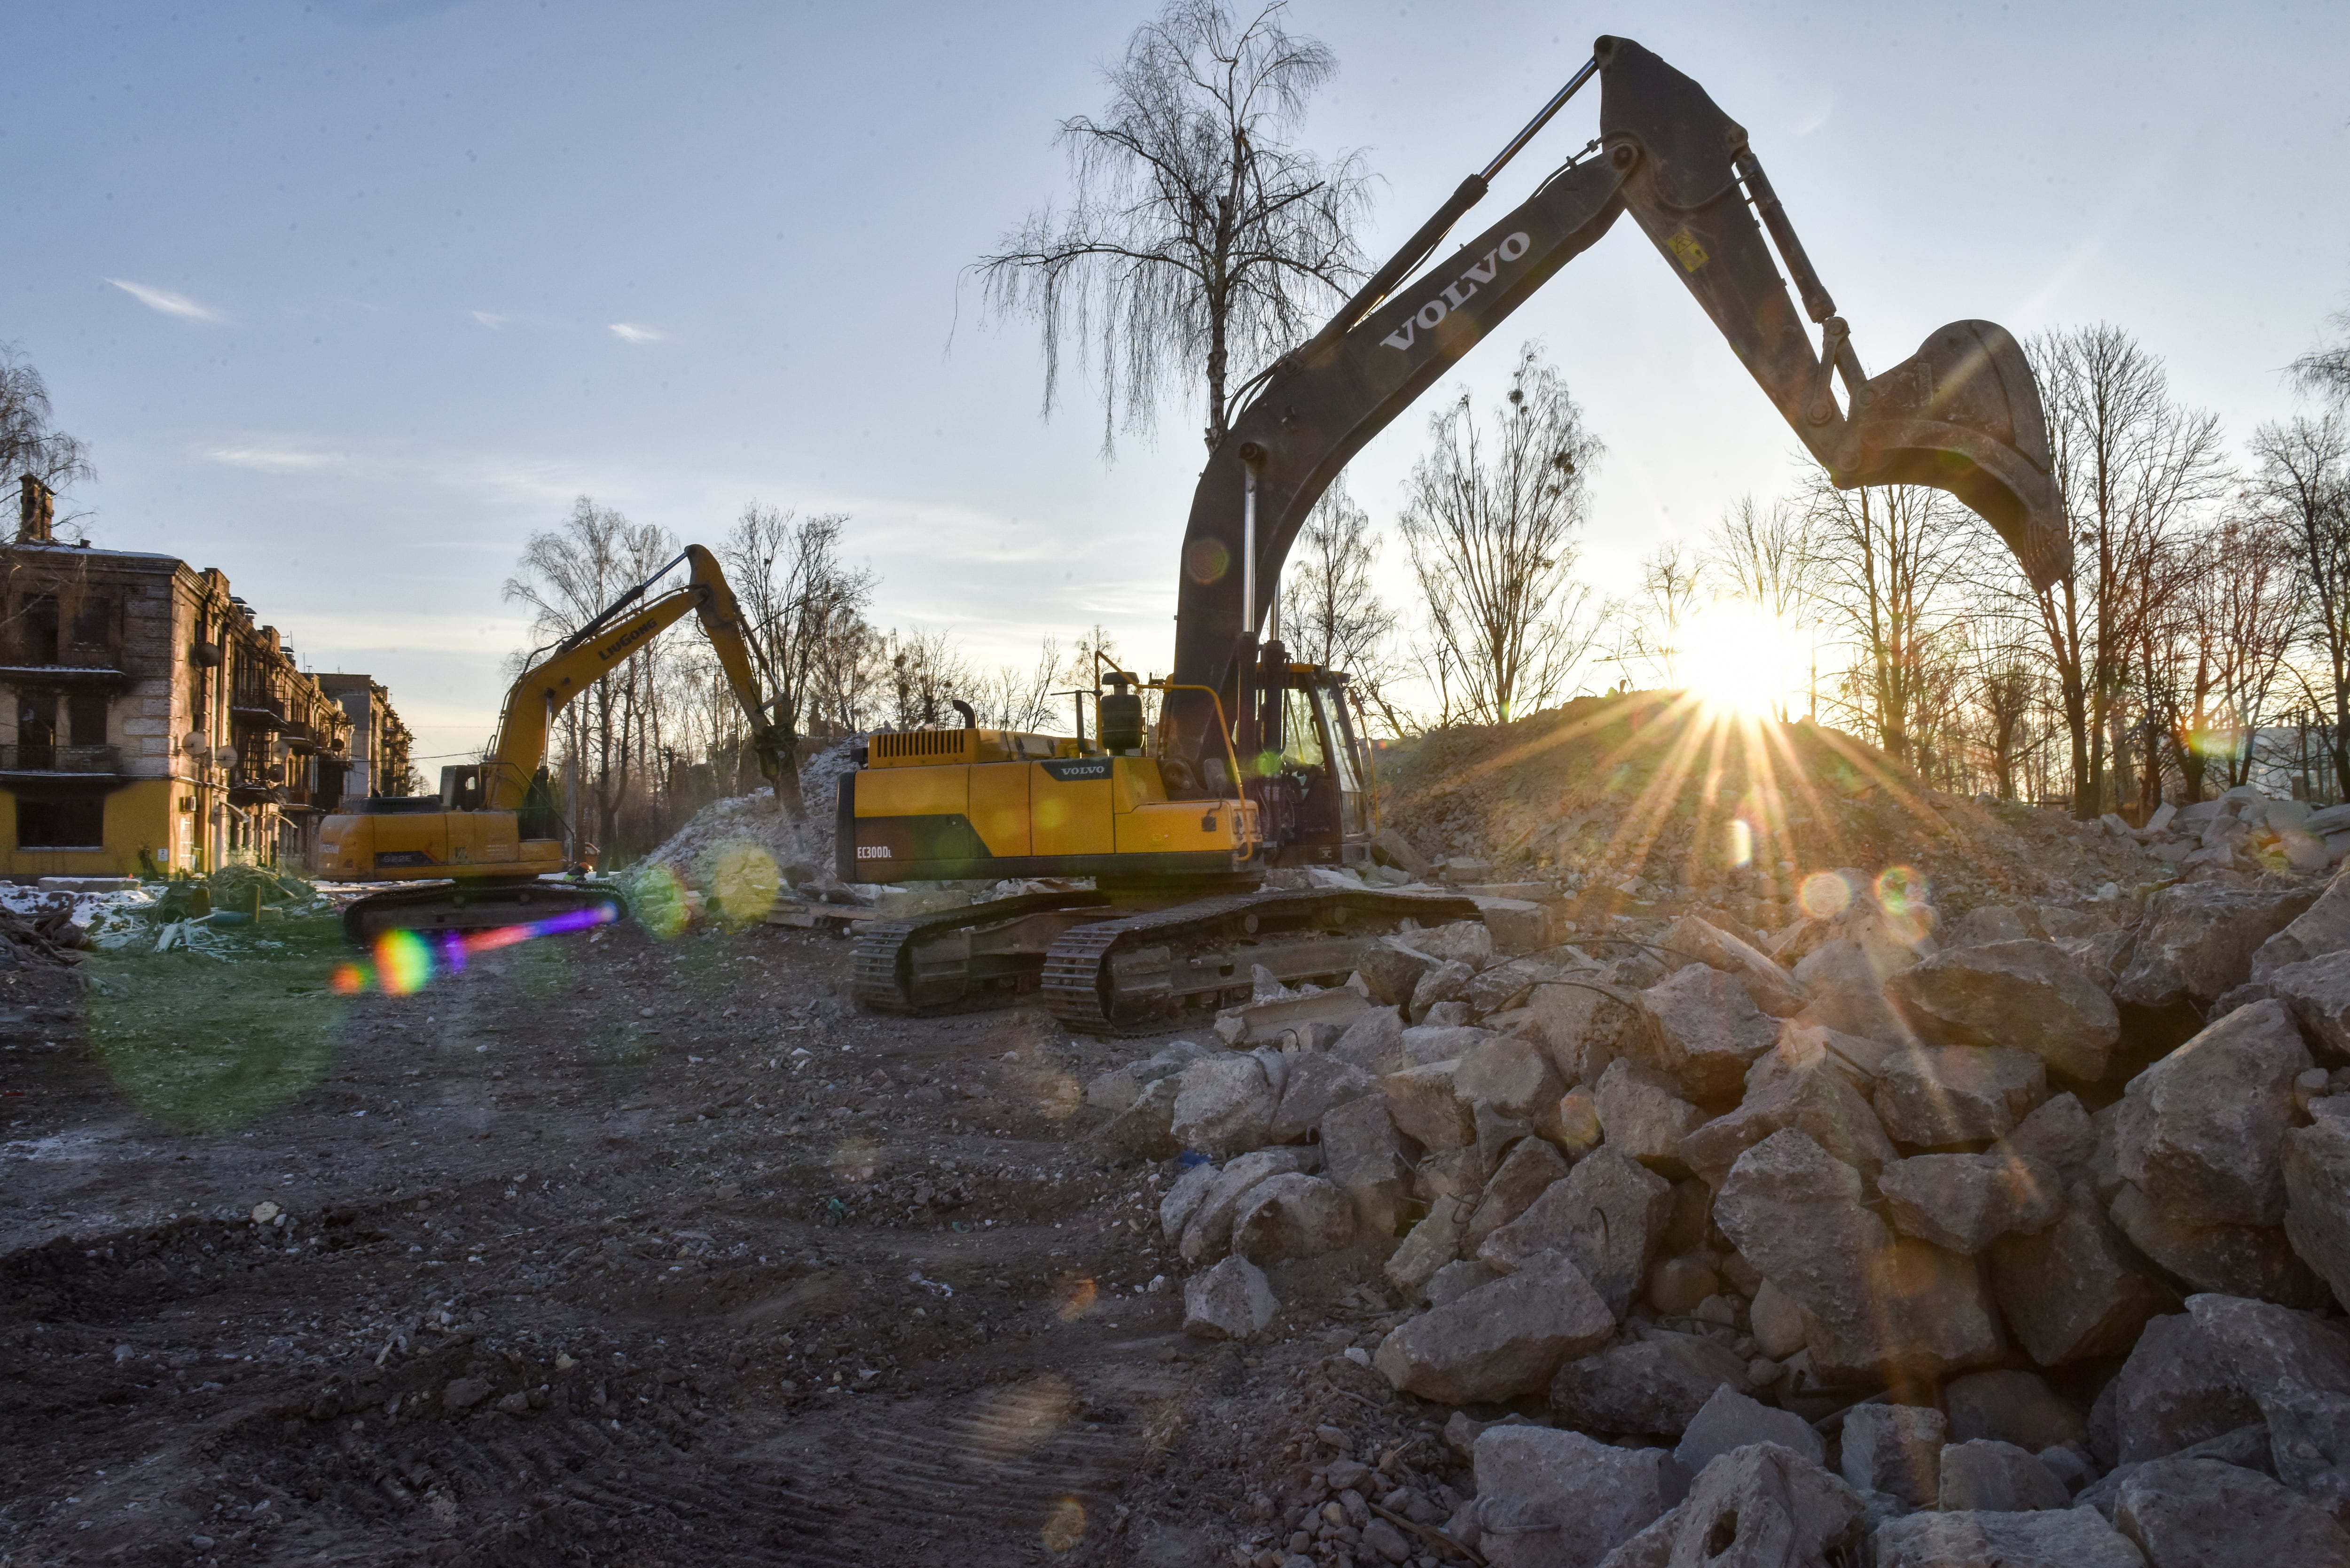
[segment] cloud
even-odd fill
[[[653,328],[632,323],[619,322],[610,324],[608,329],[617,337],[630,344],[645,344],[663,340],[668,334]]]
[[[178,293],[110,276],[105,280],[157,312],[192,320],[217,322],[224,319],[221,313]]]
[[[471,317],[479,324],[492,330],[502,330],[512,317],[505,314],[489,312],[476,309],[470,312]]]
[[[244,446],[207,450],[202,454],[212,462],[264,472],[295,472],[313,471],[340,464],[345,461],[341,456],[330,453],[262,446]]]

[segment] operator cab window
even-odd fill
[[[1283,693],[1283,745],[1282,761],[1284,771],[1316,771],[1325,767],[1326,760],[1319,717],[1310,691],[1290,688]]]

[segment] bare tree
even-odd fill
[[[1310,662],[1347,672],[1354,689],[1399,732],[1403,722],[1384,693],[1397,671],[1387,649],[1399,620],[1396,612],[1381,601],[1371,580],[1381,543],[1365,510],[1352,500],[1341,483],[1334,483],[1314,506],[1297,540],[1282,588],[1282,638],[1294,655]]]
[[[2328,324],[2343,336],[2332,344],[2321,344],[2295,360],[2291,368],[2292,378],[2306,390],[2329,400],[2338,406],[2350,405],[2350,309],[2331,316]]]
[[[2164,607],[2153,591],[2177,583],[2152,566],[2200,505],[2220,494],[2226,478],[2217,420],[2172,401],[2163,364],[2117,327],[2100,325],[2042,336],[2028,348],[2047,406],[2054,467],[2075,544],[2071,568],[2032,596],[2072,738],[2075,815],[2087,819],[2104,811],[2108,739],[2148,624]]]
[[[2350,780],[2350,424],[2340,410],[2260,426],[2250,445],[2256,465],[2251,493],[2262,513],[2292,539],[2295,567],[2306,597],[2305,641],[2321,667],[2318,678],[2324,688],[2311,691],[2313,705],[2330,711],[2329,745],[2336,778]]]
[[[20,476],[28,474],[54,492],[62,490],[76,482],[94,477],[86,448],[78,440],[54,427],[48,393],[43,376],[16,344],[0,343],[0,477],[13,489]]]
[[[1698,607],[1700,566],[1680,543],[1669,540],[1640,562],[1640,581],[1636,595],[1614,607],[1622,628],[1614,654],[1617,663],[1644,663],[1662,687],[1674,690],[1679,686],[1682,633]]]
[[[2253,761],[2252,737],[2272,718],[2272,699],[2303,627],[2301,586],[2295,571],[2295,537],[2268,517],[2232,516],[2192,541],[2178,599],[2177,672],[2167,706],[2170,718],[2169,752],[2189,803],[2201,799],[2209,765],[2220,763],[2224,786],[2247,782]]]
[[[1102,399],[1106,457],[1118,426],[1147,432],[1163,391],[1205,371],[1207,446],[1221,444],[1238,395],[1231,389],[1234,362],[1263,367],[1310,331],[1316,305],[1335,306],[1362,273],[1351,230],[1368,205],[1368,176],[1356,153],[1326,162],[1290,141],[1314,93],[1336,73],[1336,57],[1320,42],[1286,30],[1281,3],[1265,5],[1243,25],[1222,0],[1174,0],[1130,36],[1124,57],[1105,72],[1111,99],[1103,115],[1064,120],[1057,138],[1069,158],[1075,193],[1066,209],[1038,209],[977,265],[991,311],[1030,316],[1039,323],[1045,362],[1045,412],[1055,403],[1065,342],[1092,357]]]
[[[1588,587],[1573,576],[1579,555],[1574,537],[1588,515],[1587,474],[1605,448],[1587,430],[1562,377],[1530,343],[1519,354],[1503,409],[1480,421],[1469,392],[1430,416],[1431,451],[1414,464],[1400,522],[1426,602],[1430,646],[1437,649],[1445,712],[1484,723],[1505,722],[1556,697],[1599,633]]]
[[[1012,665],[1000,666],[981,686],[974,702],[989,723],[1009,730],[1036,732],[1051,722],[1055,711],[1053,695],[1064,660],[1058,641],[1049,635],[1042,638],[1036,663],[1025,669]]]
[[[1952,689],[1964,626],[1963,566],[1968,524],[1961,511],[1939,491],[1911,485],[1837,490],[1822,476],[1812,483],[1806,507],[1825,618],[1846,636],[1854,659],[1841,680],[1849,705],[1885,752],[1904,762],[1917,762],[1947,691]]]
[[[806,815],[798,775],[801,742],[822,696],[833,699],[823,716],[847,729],[855,721],[854,701],[842,701],[844,691],[867,686],[866,662],[870,657],[870,632],[862,619],[876,581],[870,569],[847,565],[839,550],[847,515],[826,513],[800,520],[795,513],[753,502],[745,509],[718,553],[748,624],[745,628],[767,684],[775,723],[783,733],[777,797],[795,819]]]
[[[561,524],[529,535],[516,574],[504,584],[504,597],[532,608],[534,636],[549,647],[573,634],[624,592],[647,578],[677,552],[676,541],[656,524],[638,524],[583,494]],[[658,643],[599,679],[565,710],[558,733],[558,749],[575,762],[589,792],[598,843],[608,855],[617,849],[621,814],[632,788],[641,784],[659,740],[656,661],[663,649]]]
[[[908,632],[891,632],[887,639],[887,688],[889,699],[889,725],[897,729],[939,726],[954,721],[957,715],[951,703],[965,688],[973,684],[968,668],[948,632],[941,628],[918,629]]]
[[[2030,650],[2012,627],[1985,619],[1970,628],[1976,639],[1972,650],[1975,702],[1981,717],[1978,742],[2000,799],[2016,800],[2022,763],[2030,743],[2032,720],[2043,699],[2041,674]]]
[[[1783,626],[1798,626],[1807,621],[1814,589],[1811,570],[1809,538],[1801,512],[1781,502],[1763,509],[1747,493],[1731,505],[1710,534],[1700,562],[1700,571],[1720,593],[1747,601]]]

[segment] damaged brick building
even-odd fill
[[[152,875],[209,870],[235,860],[302,864],[322,817],[341,803],[352,776],[354,717],[342,700],[358,681],[369,714],[367,780],[407,775],[407,737],[380,687],[362,676],[329,677],[345,684],[337,691],[303,671],[274,627],[260,624],[218,568],[197,569],[169,555],[105,549],[55,538],[51,494],[29,476],[23,481],[17,536],[0,556],[0,875],[19,878],[59,875]]]

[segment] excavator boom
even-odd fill
[[[1485,171],[1470,179],[1322,332],[1277,365],[1209,459],[1196,490],[1181,557],[1173,680],[1217,692],[1231,714],[1250,710],[1244,685],[1288,551],[1309,512],[1348,460],[1554,275],[1629,212],[1835,484],[1918,483],[1948,490],[1999,531],[2036,584],[2050,582],[2070,558],[2036,383],[2013,337],[1988,321],[1958,321],[1937,331],[1906,361],[1866,379],[1850,337],[1740,127],[1693,81],[1633,41],[1602,36],[1588,65]],[[1408,285],[1396,286],[1481,195],[1503,163],[1593,74],[1603,91],[1596,155],[1561,167],[1527,201]],[[1212,708],[1203,696],[1168,701],[1170,751],[1194,760],[1214,756]],[[1841,377],[1847,395],[1839,405],[1830,378]],[[1803,299],[1791,298],[1782,263]],[[1822,329],[1815,348],[1804,318]]]

